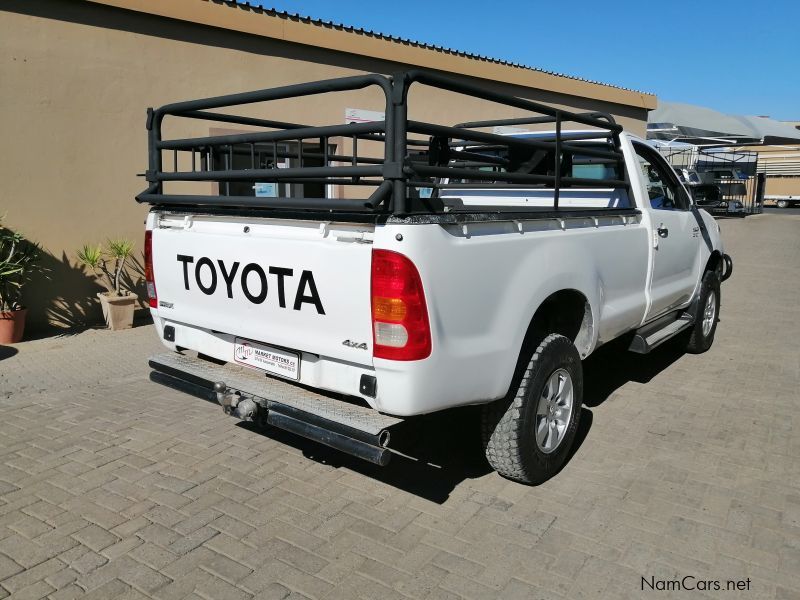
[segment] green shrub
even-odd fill
[[[99,277],[104,277],[103,281],[109,291],[114,293],[118,296],[130,294],[129,290],[122,290],[122,276],[127,267],[127,262],[133,251],[134,243],[125,239],[116,239],[107,241],[105,250],[100,244],[96,245],[84,244],[76,254],[79,264],[83,265],[88,268]]]
[[[0,312],[6,312],[23,308],[22,303],[22,288],[32,274],[40,270],[39,263],[41,252],[39,245],[24,239],[22,235],[3,226],[0,218]]]

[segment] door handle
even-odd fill
[[[658,227],[657,232],[659,236],[659,237],[664,238],[668,237],[669,233],[669,232],[668,228],[664,227],[663,224]]]

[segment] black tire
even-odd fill
[[[558,472],[568,457],[575,437],[580,417],[583,387],[582,365],[578,351],[569,339],[561,335],[551,334],[542,341],[527,361],[520,364],[510,390],[506,397],[483,407],[482,416],[482,437],[486,457],[491,466],[502,476],[525,484],[536,484],[547,480]],[[556,448],[548,452],[543,451],[537,442],[535,433],[537,407],[550,377],[561,368],[570,375],[573,391],[571,412],[562,437]]]
[[[780,200],[776,202],[777,206],[778,207],[783,209],[789,207],[789,203],[785,200]]]
[[[718,321],[721,302],[721,283],[720,274],[716,271],[706,271],[701,284],[700,294],[695,309],[695,323],[689,330],[689,334],[686,346],[686,351],[693,354],[698,354],[707,351],[713,343]],[[713,321],[709,330],[704,332],[703,324],[709,296],[714,293],[714,312]]]

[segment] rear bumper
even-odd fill
[[[375,409],[388,412],[385,407],[378,406],[376,398],[362,393],[360,384],[363,376],[375,376],[374,368],[370,365],[347,362],[294,349],[289,349],[300,356],[300,378],[298,383],[326,393],[336,393],[358,397]],[[208,356],[223,362],[234,364],[236,336],[164,318],[156,310],[150,309],[159,338],[169,351],[181,351],[188,350]],[[173,332],[171,336],[165,336],[166,327],[171,327]],[[269,343],[269,340],[255,340],[260,342]]]
[[[376,464],[383,465],[388,463],[391,456],[388,446],[392,429],[401,424],[404,420],[382,414],[350,398],[321,393],[290,382],[268,376],[261,371],[229,364],[221,365],[186,354],[166,353],[150,357],[149,364],[153,370],[150,380],[219,402],[227,414],[275,426]]]
[[[506,392],[510,375],[497,377],[479,376],[486,373],[501,373],[507,362],[504,346],[495,343],[489,354],[481,343],[469,345],[452,343],[447,346],[435,345],[431,357],[418,361],[399,361],[375,359],[371,365],[352,363],[297,350],[300,355],[300,384],[324,394],[340,394],[357,398],[372,407],[373,411],[406,417],[431,413],[458,406],[485,402],[501,397]],[[234,339],[233,335],[163,318],[155,309],[151,309],[158,336],[169,351],[183,351],[187,349],[229,363],[234,360]],[[368,393],[360,386],[364,376],[376,380],[376,389]],[[166,327],[172,327],[172,335],[165,336]],[[272,340],[256,340],[268,344]]]

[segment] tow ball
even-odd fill
[[[258,411],[258,405],[251,399],[243,396],[237,391],[229,389],[224,382],[216,382],[213,388],[217,401],[221,406],[225,414],[247,421],[253,421]]]

